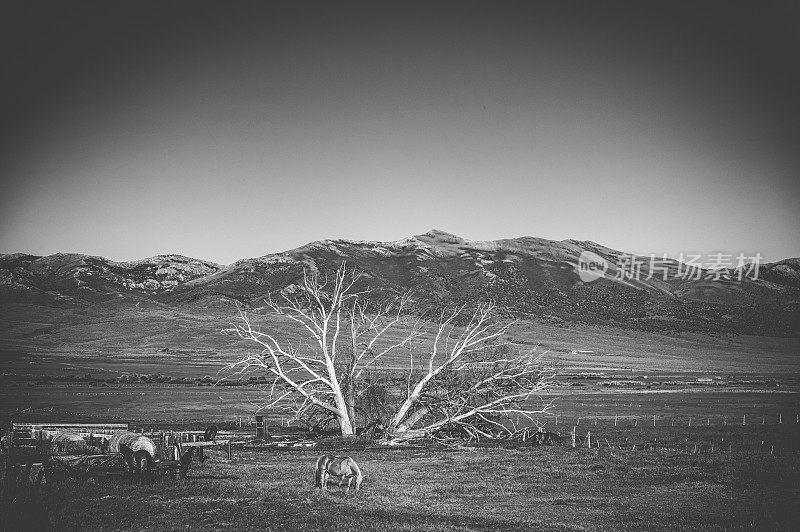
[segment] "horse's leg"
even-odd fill
[[[150,463],[149,457],[140,455],[138,462],[138,469],[140,477],[140,485],[146,485],[149,483]]]
[[[328,469],[323,469],[321,477],[321,487],[323,491],[326,491],[326,485],[328,480],[329,474],[327,470]]]
[[[144,477],[143,479],[144,471],[143,462],[140,456],[136,464],[136,471],[137,485],[144,485]]]

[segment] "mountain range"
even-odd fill
[[[556,241],[531,237],[475,242],[436,229],[427,233],[392,242],[321,240],[288,251],[235,262],[227,266],[179,255],[163,255],[131,262],[116,262],[100,257],[77,254],[58,254],[42,257],[23,254],[0,254],[0,301],[6,307],[13,306],[18,319],[46,308],[48,313],[112,303],[115,309],[146,303],[189,313],[233,305],[256,306],[266,295],[290,288],[302,278],[304,269],[330,273],[343,262],[364,272],[362,280],[376,298],[412,291],[417,312],[492,299],[503,314],[564,326],[575,324],[604,325],[660,332],[700,331],[800,337],[800,258],[759,265],[757,278],[743,269],[697,270],[686,276],[686,265],[670,259],[660,261],[656,270],[649,267],[650,257],[638,257],[588,241]],[[578,269],[587,257],[604,262],[606,270],[595,279],[582,279]],[[637,263],[639,270],[627,269]]]

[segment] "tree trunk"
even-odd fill
[[[354,387],[349,379],[344,392],[348,418],[350,419],[351,424],[354,428],[357,424],[356,416],[355,411],[355,396]]]
[[[354,435],[357,423],[355,412],[355,384],[353,381],[353,372],[352,370],[354,362],[352,353],[350,359],[342,374],[340,388],[342,403],[340,410],[346,415],[350,432],[345,432],[345,424],[342,424],[342,436]]]
[[[427,414],[429,410],[427,407],[421,407],[414,411],[403,419],[393,419],[389,429],[390,432],[402,433],[411,430],[413,426]]]
[[[447,420],[441,420],[424,427],[415,429],[410,427],[406,424],[403,424],[395,429],[391,429],[387,430],[387,437],[392,440],[402,441],[423,438],[428,436],[437,429],[446,424]]]
[[[393,431],[387,431],[386,434],[387,439],[401,442],[411,440],[428,437],[428,432],[424,430],[420,429],[413,429],[415,430]]]
[[[351,436],[355,435],[355,428],[353,424],[347,415],[339,417],[340,426],[341,430],[341,436]]]
[[[342,389],[336,386],[337,390],[335,397],[335,401],[338,412],[338,415],[342,436],[346,436],[355,435],[355,430],[354,421],[350,414],[350,409],[347,403]]]

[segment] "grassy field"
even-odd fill
[[[162,373],[167,369],[172,376],[201,376],[215,372],[254,347],[220,332],[238,319],[236,309],[229,307],[187,311],[143,301],[141,306],[120,309],[110,301],[79,310],[52,309],[45,307],[28,308],[13,304],[0,306],[0,371],[46,374],[54,371],[79,374],[89,372],[113,377],[123,372]],[[560,327],[534,321],[522,320],[511,325],[505,339],[520,346],[549,351],[548,358],[565,370],[638,371],[658,372],[799,373],[800,338],[787,338],[686,332],[666,334],[586,325]],[[256,325],[275,334],[280,338],[297,342],[302,331],[299,327],[268,312],[252,311]],[[405,367],[404,357],[387,357],[387,365]],[[404,331],[397,329],[388,334],[386,341],[396,340]]]
[[[212,453],[209,460],[192,468],[189,478],[183,480],[161,479],[145,487],[109,477],[95,482],[43,486],[32,516],[17,514],[19,522],[44,524],[43,515],[55,530],[288,530],[460,531],[477,530],[794,530],[800,519],[800,456],[704,454],[539,447],[514,450],[455,451],[451,450],[395,450],[351,452],[366,474],[361,493],[346,495],[335,488],[325,493],[311,485],[316,452],[236,452],[232,460]]]
[[[576,387],[564,382],[547,393],[545,399],[553,401],[552,414],[542,418],[548,429],[566,430],[575,424],[609,426],[617,419],[617,426],[650,425],[655,414],[658,426],[670,425],[685,426],[703,424],[717,425],[742,423],[743,416],[747,425],[758,424],[796,423],[800,412],[800,394],[795,383],[778,388],[773,385],[680,387],[676,388],[649,389],[644,386],[625,388],[604,387],[597,383]],[[125,421],[141,425],[192,421],[203,422],[220,422],[251,418],[258,402],[264,396],[260,386],[221,387],[143,383],[99,385],[65,382],[50,384],[0,381],[0,421],[34,421],[38,419],[85,421]]]
[[[431,448],[338,449],[354,456],[367,474],[362,493],[347,496],[335,490],[325,493],[311,487],[313,463],[322,450],[234,450],[233,459],[213,450],[208,461],[194,464],[187,480],[160,479],[144,487],[123,478],[106,478],[84,484],[74,482],[44,484],[33,504],[11,515],[20,521],[6,524],[5,529],[106,530],[374,530],[378,531],[553,530],[796,530],[800,522],[800,425],[796,421],[799,394],[769,389],[681,389],[661,394],[644,389],[608,390],[596,383],[581,387],[561,386],[556,409],[546,427],[563,436],[565,446],[504,449],[481,444],[469,449]],[[257,389],[141,384],[104,387],[53,385],[2,389],[3,417],[38,419],[127,420],[142,428],[195,426],[232,419],[231,412],[251,413],[253,407],[243,398]],[[575,427],[579,448],[569,447],[569,433]],[[587,448],[586,433],[591,432],[593,447]],[[154,413],[156,405],[169,411]]]
[[[688,334],[666,335],[584,326],[565,328],[523,322],[511,328],[510,339],[519,345],[547,348],[562,377],[545,398],[554,400],[552,415],[540,420],[567,440],[574,427],[582,448],[547,447],[516,450],[496,448],[352,451],[367,474],[362,493],[348,497],[336,492],[324,493],[311,487],[312,467],[318,451],[235,451],[232,461],[212,451],[210,460],[194,466],[187,480],[160,480],[150,486],[137,486],[121,478],[86,483],[45,484],[31,508],[14,513],[17,529],[53,528],[59,530],[163,530],[204,529],[436,531],[505,530],[797,530],[800,523],[800,369],[798,339]],[[156,315],[131,309],[125,326],[142,333],[135,344],[120,344],[119,320],[111,320],[99,330],[97,320],[59,322],[45,314],[37,329],[12,328],[0,344],[0,421],[126,421],[136,428],[201,428],[208,424],[251,419],[261,395],[256,386],[223,387],[145,383],[114,383],[122,374],[161,374],[183,378],[210,376],[246,350],[218,332],[225,323],[222,316]],[[726,385],[698,385],[697,377],[720,377]],[[70,382],[39,379],[43,375],[73,378]],[[281,421],[273,415],[270,429],[276,430]],[[585,438],[591,431],[593,448],[587,449]],[[91,373],[93,383],[78,380]]]

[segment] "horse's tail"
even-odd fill
[[[355,461],[350,457],[348,457],[349,466],[355,475],[355,490],[359,492],[361,484],[363,480],[363,475],[359,467]]]

